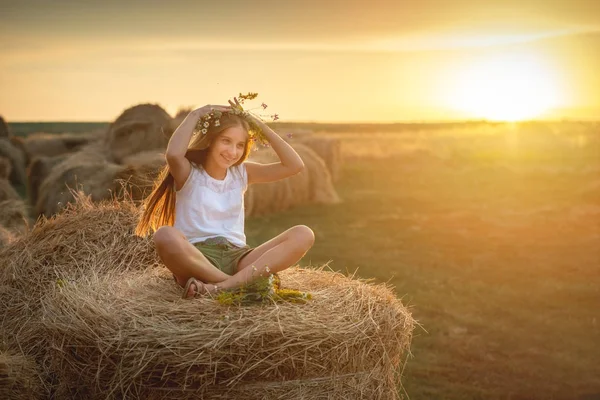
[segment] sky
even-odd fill
[[[259,102],[269,104],[265,114],[277,113],[283,121],[348,122],[382,122],[541,118],[600,119],[600,27],[600,0],[493,0],[301,1],[123,1],[0,0],[3,21],[0,27],[0,88],[0,114],[8,121],[112,121],[127,107],[146,102],[161,104],[173,116],[180,107],[199,107],[205,104],[221,104],[241,92],[259,92]]]

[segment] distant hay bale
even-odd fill
[[[83,150],[72,154],[54,166],[39,188],[37,201],[35,208],[38,215],[44,215],[48,217],[57,213],[74,200],[74,191],[81,191],[91,197],[92,201],[98,201],[110,199],[119,190],[120,186],[116,180],[128,167],[109,162],[106,155],[98,151],[96,145],[88,146]]]
[[[324,204],[335,204],[341,201],[333,185],[331,177],[324,161],[318,154],[308,147],[297,143],[294,147],[305,163],[305,168],[308,172],[310,179],[310,201],[315,203]]]
[[[164,130],[165,136],[170,137],[177,128],[184,120],[193,109],[186,107],[178,110],[176,115],[172,119]]]
[[[8,180],[9,179],[12,168],[10,160],[6,157],[0,156],[0,179],[4,179]]]
[[[5,179],[0,179],[0,201],[9,200],[16,200],[20,199],[20,197],[16,190],[14,189],[9,181]],[[0,213],[2,212],[0,209]]]
[[[9,230],[0,225],[0,248],[1,248],[9,244],[13,241],[14,241],[15,237]]]
[[[249,187],[245,195],[245,212],[246,216],[259,216],[278,212],[286,210],[298,204],[302,204],[308,202],[308,190],[309,184],[308,175],[301,173],[289,178],[275,182],[254,184]],[[280,161],[273,151],[263,149],[252,153],[250,161],[267,164]],[[297,192],[298,196],[293,196]]]
[[[1,115],[0,118],[0,138],[8,138],[12,136],[8,125],[7,123]]]
[[[0,225],[14,234],[21,234],[27,232],[29,225],[29,221],[28,214],[29,216],[28,208],[22,200],[18,199],[7,199],[9,200],[0,201]]]
[[[292,142],[302,144],[310,148],[323,159],[330,173],[332,181],[335,182],[339,180],[341,174],[342,160],[341,142],[339,138],[325,137],[321,137],[312,135],[310,136],[301,136],[294,138]]]
[[[27,168],[27,196],[31,205],[35,207],[38,200],[40,188],[43,182],[49,175],[53,167],[57,165],[61,162],[66,159],[67,155],[64,154],[52,157],[36,157],[30,162]]]
[[[95,140],[99,140],[98,134],[86,133],[76,134],[72,133],[54,134],[34,133],[29,135],[23,140],[23,144],[26,150],[28,164],[38,157],[52,157],[74,152],[91,142]]]
[[[398,398],[399,380],[415,321],[386,285],[375,285],[323,270],[291,269],[280,274],[282,286],[311,292],[313,299],[305,304],[284,303],[246,306],[223,306],[209,298],[180,300],[181,289],[158,261],[150,239],[132,235],[138,212],[131,202],[95,205],[84,199],[53,219],[39,222],[29,234],[0,250],[0,309],[5,317],[0,320],[2,339],[11,348],[21,348],[41,363],[41,377],[59,398],[156,398],[252,399],[275,398]]]
[[[17,146],[16,146],[7,138],[0,137],[0,156],[10,160],[11,167],[10,180],[13,185],[26,185],[25,160],[25,153]]]
[[[42,392],[41,384],[35,361],[25,356],[12,351],[10,352],[0,351],[0,398],[5,399],[24,400],[42,398],[41,394]]]
[[[340,199],[334,187],[328,170],[323,160],[310,148],[301,144],[293,144],[294,149],[298,152],[305,165],[304,170],[298,174],[280,181],[256,184],[249,187],[245,197],[246,216],[259,216],[286,210],[302,204],[314,203],[327,204],[337,204]],[[267,149],[262,149],[251,154],[250,161],[267,164],[279,160],[273,150]]]
[[[111,162],[109,156],[105,153],[101,143],[94,142],[62,159],[52,159],[41,162],[39,175],[43,179],[36,192],[33,179],[31,183],[31,198],[35,198],[35,208],[37,215],[50,216],[58,212],[74,200],[74,191],[80,191],[91,196],[91,200],[97,202],[115,197],[119,199],[128,198],[135,200],[141,200],[150,193],[155,179],[161,169],[166,163],[163,155],[155,151],[140,152],[123,158],[121,165]],[[45,164],[55,164],[48,173]],[[34,161],[32,168],[36,165]]]
[[[169,139],[168,135],[164,133],[172,119],[168,113],[158,105],[150,104],[141,104],[130,108],[124,111],[111,125],[106,136],[106,142],[107,150],[113,161],[120,164],[124,158],[130,155],[145,151],[156,150],[161,151],[165,150]]]
[[[164,154],[154,151],[148,151],[135,154],[124,158],[122,162],[126,169],[119,173],[116,177],[117,181],[123,183],[117,194],[117,198],[129,198],[135,201],[140,201],[146,198],[151,192],[154,186],[154,182],[160,172],[165,167],[166,163]]]

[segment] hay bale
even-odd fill
[[[31,180],[30,198],[35,200],[35,208],[37,215],[51,216],[57,213],[74,200],[74,191],[80,191],[91,196],[91,200],[97,202],[115,197],[119,199],[130,198],[136,200],[142,200],[151,190],[155,179],[158,175],[159,171],[166,163],[163,155],[155,151],[142,152],[122,158],[123,164],[116,164],[111,162],[109,156],[103,152],[102,143],[93,143],[86,146],[80,151],[71,154],[63,159],[57,158],[42,161],[39,167],[41,176],[47,174],[36,191],[34,184],[35,180]],[[32,170],[36,163],[32,163],[31,175],[38,171]],[[50,164],[51,169],[48,174],[46,164]]]
[[[397,398],[400,373],[415,322],[390,289],[383,285],[375,285],[323,270],[292,269],[281,273],[281,286],[311,292],[313,299],[305,304],[281,303],[274,305],[226,307],[209,298],[180,300],[181,291],[165,268],[159,264],[150,240],[132,235],[138,212],[130,202],[97,205],[81,201],[53,219],[39,222],[30,233],[0,251],[0,310],[6,315],[0,322],[2,337],[12,348],[22,348],[38,360],[45,360],[43,373],[47,384],[54,376],[56,398],[202,398],[209,399],[244,398],[253,399],[290,397],[304,398]]]
[[[5,157],[0,157],[0,179],[9,179],[12,167],[11,168],[11,163],[9,159]]]
[[[8,125],[7,123],[1,115],[0,118],[0,138],[8,138],[12,136]]]
[[[303,199],[302,193],[308,193],[308,175],[301,173],[292,177],[279,181],[267,183],[260,183],[251,185],[246,192],[244,202],[246,216],[260,216],[287,210],[299,204],[305,203],[307,199]],[[272,150],[262,149],[251,153],[250,161],[267,164],[279,161],[278,157]],[[298,196],[294,197],[295,192],[299,192]]]
[[[26,160],[27,165],[38,157],[54,157],[60,155],[74,152],[91,142],[99,139],[98,134],[88,133],[82,133],[78,134],[72,133],[55,134],[35,133],[28,136],[22,141],[27,155]]]
[[[0,351],[0,399],[21,399],[25,400],[41,398],[41,384],[39,374],[34,360],[21,354],[13,352]]]
[[[40,188],[43,182],[48,176],[53,168],[61,162],[66,159],[67,155],[59,155],[52,157],[35,157],[30,163],[27,168],[27,196],[31,205],[35,207],[38,200]]]
[[[172,119],[166,111],[158,105],[150,104],[142,104],[130,108],[124,111],[110,126],[106,136],[106,149],[112,160],[117,163],[122,163],[124,158],[130,155],[145,151],[156,150],[161,151],[165,150],[170,137],[164,133]]]
[[[0,225],[0,248],[1,248],[8,245],[9,244],[14,241],[15,237],[9,230],[4,227]]]
[[[26,185],[25,160],[25,154],[19,147],[15,145],[7,138],[0,137],[0,156],[9,159],[11,165],[10,180],[13,185]]]
[[[172,134],[183,121],[187,116],[193,109],[194,108],[184,107],[185,108],[180,108],[175,116],[169,123],[167,127],[165,127],[164,132],[166,136],[170,137]]]
[[[333,185],[331,177],[324,161],[318,154],[308,147],[297,143],[294,147],[303,160],[305,165],[305,169],[309,175],[310,183],[309,201],[314,203],[325,204],[335,204],[341,201]]]
[[[117,198],[122,199],[126,198],[136,201],[141,201],[147,197],[151,192],[154,186],[154,182],[160,172],[165,167],[166,163],[164,154],[154,151],[143,152],[129,156],[123,159],[123,164],[126,168],[115,177],[120,186],[117,192]]]
[[[29,213],[26,204],[19,198],[17,199],[11,199],[0,201],[0,225],[14,234],[21,234],[27,232],[29,225],[29,221],[28,217]]]
[[[90,196],[92,201],[98,202],[112,198],[119,190],[120,184],[116,181],[127,168],[127,167],[109,162],[104,154],[100,152],[90,151],[96,147],[92,146],[85,151],[73,153],[53,167],[47,177],[42,183],[39,189],[35,208],[38,215],[52,216],[60,211],[68,204],[73,202],[75,197],[75,191],[80,191]]]
[[[312,136],[301,136],[294,139],[293,142],[307,146],[317,153],[324,161],[330,173],[332,181],[335,182],[339,180],[341,175],[342,159],[341,142],[339,138]]]
[[[30,231],[0,250],[0,313],[5,316],[0,322],[0,333],[2,341],[10,348],[22,348],[37,359],[45,354],[47,343],[38,331],[42,307],[61,281],[77,280],[86,275],[102,273],[106,270],[127,270],[131,268],[145,268],[158,265],[158,260],[149,239],[143,239],[133,236],[133,230],[138,218],[137,210],[132,202],[93,204],[89,198],[79,192],[76,205],[65,208],[64,212],[51,219],[40,218]]]
[[[110,393],[120,398],[136,397],[149,398],[236,398],[263,399],[266,391],[277,399],[294,390],[303,398],[358,398],[396,398],[398,382],[396,377],[409,344],[413,320],[388,287],[371,285],[332,272],[295,268],[281,274],[282,285],[312,292],[313,299],[306,304],[281,303],[276,305],[225,308],[209,297],[186,302],[179,299],[181,289],[174,284],[171,277],[161,269],[124,273],[113,271],[102,276],[92,275],[74,284],[65,284],[48,299],[43,313],[45,333],[50,339],[52,369],[60,382],[59,393],[94,398]]]
[[[12,199],[15,200],[20,199],[20,196],[12,186],[8,180],[4,179],[0,179],[0,201],[8,200]]]
[[[260,216],[287,210],[299,205],[312,203],[329,204],[337,204],[340,199],[334,187],[328,170],[323,160],[311,149],[304,145],[295,143],[293,146],[303,160],[305,167],[302,172],[284,180],[250,186],[245,196],[245,210],[246,216]],[[277,156],[272,149],[263,149],[251,153],[250,161],[262,163],[269,163],[279,161]]]

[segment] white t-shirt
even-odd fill
[[[193,165],[189,176],[182,188],[176,192],[175,221],[174,226],[184,234],[190,243],[195,243],[219,236],[227,238],[232,244],[241,247],[246,245],[246,237],[244,231],[244,194],[248,185],[247,171],[243,162],[242,164],[228,169],[224,180],[218,180],[213,178],[200,166]]]

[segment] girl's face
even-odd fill
[[[243,155],[248,138],[248,134],[242,126],[233,126],[223,131],[211,144],[209,150],[208,157],[218,165],[223,168],[228,168],[240,160]]]

